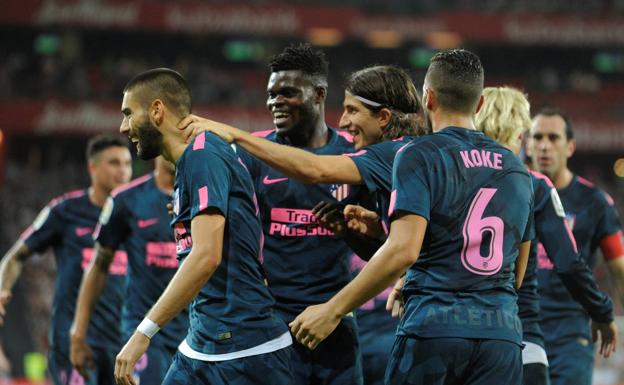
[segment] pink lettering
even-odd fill
[[[109,274],[114,275],[126,275],[127,271],[127,253],[122,250],[117,250],[114,255],[113,260],[109,268]],[[82,261],[81,266],[83,271],[87,269],[90,264],[95,256],[94,248],[82,248]]]
[[[154,266],[162,268],[178,268],[178,261],[176,257],[176,244],[172,242],[148,242],[146,246],[146,266]]]
[[[493,168],[498,170],[502,170],[502,154],[498,153],[494,153],[494,164]]]
[[[190,234],[178,239],[177,238],[176,247],[176,253],[179,254],[191,248],[192,248],[193,242]]]
[[[485,167],[494,168],[493,163],[492,165],[491,157],[492,153],[489,151],[482,150],[481,153],[481,157],[483,161]]]
[[[280,208],[271,208],[271,219],[277,222],[297,224],[309,224],[317,222],[311,211],[311,210],[292,209]]]
[[[538,269],[553,270],[554,266],[552,262],[548,256],[542,243],[540,242],[537,247]]]
[[[278,223],[274,222],[270,224],[269,235],[276,236],[292,237],[311,236],[332,236],[335,234],[331,231],[314,224],[310,224],[306,226],[298,226],[294,227],[288,224]]]
[[[471,168],[476,166],[470,161],[468,152],[466,151],[460,151],[460,155],[464,163],[464,166],[467,168]]]
[[[483,163],[481,159],[479,151],[475,149],[472,149],[470,153],[472,160],[476,167],[479,167],[483,165]]]

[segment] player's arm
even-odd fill
[[[109,267],[113,260],[115,250],[103,246],[98,242],[95,243],[95,255],[85,272],[79,290],[73,323],[70,329],[70,360],[72,364],[82,376],[88,379],[88,373],[86,369],[94,367],[93,354],[86,341],[87,331],[90,321],[92,313],[106,285]]]
[[[22,240],[18,240],[5,254],[0,263],[0,325],[3,324],[6,312],[5,307],[11,299],[13,286],[20,275],[23,267],[23,262],[31,253],[27,245]]]
[[[345,315],[357,308],[395,282],[418,258],[427,226],[427,219],[418,215],[406,214],[395,216],[388,239],[354,280],[352,281],[326,303],[309,307],[290,324],[291,330],[299,342],[312,349],[314,348],[332,332]]]
[[[515,285],[516,289],[520,288],[525,275],[529,257],[531,241],[525,241],[520,244],[519,249],[519,253],[518,257],[516,261],[515,276]]]
[[[188,305],[215,272],[221,261],[225,223],[225,218],[217,209],[209,208],[201,214],[194,217],[191,223],[191,236],[193,240],[193,245],[191,251],[178,270],[159,299],[146,316],[144,320],[117,356],[115,367],[115,377],[118,384],[135,384],[133,377],[134,366],[149,345],[150,336],[143,333],[152,334],[172,319]]]
[[[363,180],[355,162],[347,156],[337,155],[318,155],[289,146],[278,144],[262,138],[254,136],[247,132],[231,126],[199,117],[194,115],[190,115],[177,126],[182,129],[188,128],[194,135],[203,131],[211,131],[227,142],[235,142],[255,157],[266,163],[273,168],[291,177],[306,183],[316,184],[321,183],[335,183],[362,184]]]
[[[600,242],[600,248],[604,257],[607,262],[608,269],[612,278],[618,296],[620,301],[624,306],[624,248],[622,231],[619,231],[602,238]]]

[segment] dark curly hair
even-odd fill
[[[275,72],[293,70],[298,70],[311,79],[315,86],[327,86],[328,68],[328,62],[324,52],[314,48],[308,43],[301,43],[297,44],[292,44],[286,47],[282,52],[271,57],[268,67],[271,73]]]

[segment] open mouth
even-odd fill
[[[291,116],[289,113],[285,112],[274,112],[273,114],[273,118],[274,122],[276,125],[280,125],[285,123],[289,120]]]

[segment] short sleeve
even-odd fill
[[[393,174],[393,183],[388,217],[392,219],[392,215],[398,211],[404,211],[424,217],[428,222],[430,219],[432,201],[431,197],[436,193],[432,189],[427,176],[428,164],[423,151],[416,145],[409,145],[399,150],[394,161]]]
[[[601,205],[603,213],[600,220],[597,224],[596,233],[596,241],[599,242],[605,237],[616,233],[621,230],[621,224],[618,217],[618,213],[613,200],[609,195],[604,192],[600,191],[601,197]]]
[[[188,187],[189,201],[191,210],[190,215],[192,219],[209,208],[214,208],[220,211],[223,216],[227,217],[228,207],[228,200],[230,192],[231,166],[225,161],[222,147],[206,141],[203,147],[195,145],[189,154],[185,170],[186,180],[185,182]]]
[[[116,249],[123,243],[130,233],[130,228],[127,221],[132,217],[122,199],[109,197],[101,211],[99,219],[94,235],[94,240],[106,247]]]
[[[355,164],[367,188],[371,193],[379,190],[386,191],[390,191],[391,187],[392,170],[392,166],[397,146],[394,142],[383,142],[378,144],[372,145],[352,154],[343,154],[350,157]]]
[[[32,224],[20,237],[20,238],[28,247],[32,252],[41,252],[54,243],[62,234],[63,228],[61,215],[58,204],[57,206],[54,201],[43,208]]]

